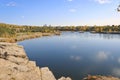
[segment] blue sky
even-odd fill
[[[116,25],[120,24],[120,13],[117,12],[116,9],[118,5],[120,2],[119,0],[0,0],[0,22],[2,22],[12,24],[29,25],[45,25],[43,24],[52,25],[112,25],[112,24]]]

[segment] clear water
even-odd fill
[[[29,40],[21,41],[23,42],[18,42],[18,44],[23,45],[28,56],[30,60],[32,60],[36,61],[37,65],[41,67],[48,66],[53,72],[57,79],[58,78],[62,76],[69,76],[74,80],[79,80],[88,75],[88,74],[95,75],[110,75],[120,77],[120,35],[118,34],[92,34],[88,32],[83,33],[75,32],[61,32],[63,33],[59,36],[51,36],[43,37]]]

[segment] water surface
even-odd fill
[[[23,45],[28,56],[30,60],[32,60],[36,61],[37,65],[41,67],[48,66],[53,72],[57,79],[58,78],[62,76],[69,76],[74,80],[79,80],[88,75],[88,74],[95,75],[110,75],[120,77],[120,35],[118,34],[92,34],[88,32],[83,33],[75,32],[61,32],[63,33],[59,36],[50,36],[39,38],[29,40],[21,41],[23,42],[18,42],[18,44]]]

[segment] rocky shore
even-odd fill
[[[0,80],[73,80],[69,77],[65,78],[66,77],[61,77],[60,79],[56,79],[53,73],[52,74],[52,70],[51,72],[48,67],[40,67],[36,66],[36,62],[34,61],[30,61],[25,52],[23,47],[18,45],[15,43],[7,43],[1,42],[0,45]],[[118,78],[110,76],[99,76],[101,75],[93,76],[89,75],[86,77],[82,79],[85,80],[120,80],[120,78]]]
[[[0,80],[57,80],[51,71],[50,71],[48,67],[43,67],[41,68],[37,66],[36,65],[35,61],[30,61],[27,56],[22,46],[19,46],[15,43],[0,43]],[[62,77],[59,79],[58,80],[71,80],[71,78],[67,77],[68,78]]]

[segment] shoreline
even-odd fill
[[[0,74],[2,74],[2,72],[4,73],[1,78],[1,75],[0,75],[0,80],[5,80],[5,78],[3,79],[2,78],[4,74],[7,74],[7,71],[1,71],[2,70],[2,67],[9,68],[8,66],[6,67],[7,64],[9,64],[9,66],[13,66],[13,63],[15,63],[15,64],[19,64],[19,65],[17,65],[17,68],[21,67],[21,63],[22,63],[23,66],[25,60],[25,64],[26,64],[26,60],[29,63],[30,62],[30,66],[29,67],[31,66],[35,66],[34,68],[37,69],[37,73],[35,72],[36,75],[38,75],[38,73],[39,73],[39,76],[36,77],[39,77],[40,79],[37,79],[37,80],[48,80],[49,79],[49,80],[73,80],[70,77],[67,77],[65,78],[65,77],[61,77],[60,79],[56,79],[53,73],[52,73],[52,71],[50,71],[48,67],[43,67],[43,68],[40,68],[40,67],[36,66],[36,62],[35,61],[30,61],[25,52],[25,54],[24,47],[23,47],[19,45],[16,42],[9,43],[9,42],[0,42],[0,65],[3,65],[0,68],[1,73]],[[21,34],[19,34],[19,36],[17,36],[17,38],[16,37],[17,41],[23,41],[23,40],[27,40],[27,39],[34,39],[34,38],[38,38],[44,36],[60,35],[60,33],[59,34],[58,33],[40,33],[40,32],[32,33],[32,34],[25,34],[23,33],[23,34],[21,33]],[[89,75],[81,80],[120,80],[120,78],[114,77],[113,76]],[[13,53],[14,53],[15,50],[17,54],[15,54],[13,55],[13,54],[11,55],[11,54],[7,54],[7,55],[4,53],[3,52],[6,52],[9,53],[9,51],[6,50],[4,50],[5,48],[3,48],[8,46],[13,46],[13,47],[9,47],[9,49],[8,50],[10,49],[13,50]],[[8,61],[6,62],[6,60],[10,60],[10,62],[12,61],[12,63],[7,63]],[[23,68],[25,68],[24,70],[27,69],[26,67],[28,67],[28,66],[25,65]],[[25,80],[29,80],[29,78],[28,79],[25,77]],[[9,56],[11,57],[12,56],[13,56],[11,59],[8,57]],[[6,40],[6,38],[0,38]],[[22,59],[20,60],[20,58],[23,58],[24,60],[22,60]],[[26,76],[32,76],[30,74]],[[45,77],[41,78],[42,77],[41,74]],[[20,48],[20,50],[19,49],[16,49],[16,48]],[[19,53],[22,53],[22,55],[21,54],[19,55]],[[43,72],[39,72],[39,71],[43,71]],[[21,80],[21,79],[17,79],[17,80]],[[14,70],[13,68],[14,68],[14,67],[11,68]],[[16,47],[16,48],[13,48],[13,47]],[[5,57],[5,54],[7,57]],[[13,58],[13,57],[16,57],[16,58]],[[4,63],[7,63],[7,64],[4,64]],[[20,68],[20,70],[23,70]],[[19,71],[18,71],[18,74],[19,74]],[[16,77],[16,78],[19,78],[19,77]],[[8,80],[11,80],[11,79],[8,79]],[[36,79],[33,79],[33,80],[36,80]],[[4,68],[3,70],[5,70]],[[6,72],[6,73],[3,72]],[[13,72],[11,73],[12,74]],[[14,75],[12,76],[13,77]],[[23,76],[20,76],[23,77]],[[10,40],[10,38],[9,39]],[[19,56],[17,57],[17,56]],[[22,56],[20,57],[20,56]],[[19,62],[21,62],[19,63]],[[15,66],[16,67],[16,65]],[[21,72],[20,73],[21,74]],[[3,50],[2,50],[3,49]],[[22,60],[22,61],[21,60]],[[5,65],[5,66],[4,66]],[[7,69],[6,69],[7,70]],[[24,73],[23,73],[24,74]],[[46,75],[47,74],[47,75]],[[9,76],[9,75],[8,75]],[[7,77],[8,78],[8,77]],[[44,78],[44,79],[43,79]]]
[[[59,35],[61,35],[61,32],[59,31],[55,31],[57,32],[53,32],[49,33],[51,32],[47,33],[38,32],[26,33],[17,33],[17,36],[15,37],[6,38],[4,37],[0,37],[0,42],[4,42],[15,43],[19,41],[24,41],[24,40],[37,38],[45,36]],[[120,34],[120,32],[100,32],[90,31],[86,31],[82,32],[84,31],[79,31],[79,33],[89,32],[93,34],[99,33],[100,34]],[[77,32],[78,32],[78,31],[77,30]]]
[[[7,38],[1,37],[0,38],[0,42],[4,42],[15,43],[19,41],[23,41],[28,39],[32,39],[41,37],[46,36],[58,35],[62,34],[60,32],[48,33],[35,32],[33,33],[18,33],[16,37]]]
[[[34,61],[29,60],[28,56],[27,55],[24,50],[24,47],[19,45],[16,43],[12,43],[0,42],[0,66],[1,64],[0,69],[0,80],[73,80],[69,77],[61,77],[60,79],[56,79],[54,75],[51,70],[47,67],[42,67],[36,66],[36,62]],[[115,77],[111,76],[107,76],[93,75],[94,76],[89,75],[88,76],[82,79],[83,80],[120,80],[120,78]]]
[[[0,66],[1,64],[0,69],[0,80],[71,80],[71,78],[69,77],[61,77],[60,79],[56,79],[52,71],[49,71],[51,70],[47,67],[41,67],[37,66],[35,61],[28,60],[30,59],[28,57],[24,50],[24,47],[19,45],[16,43],[10,43],[0,42]]]

